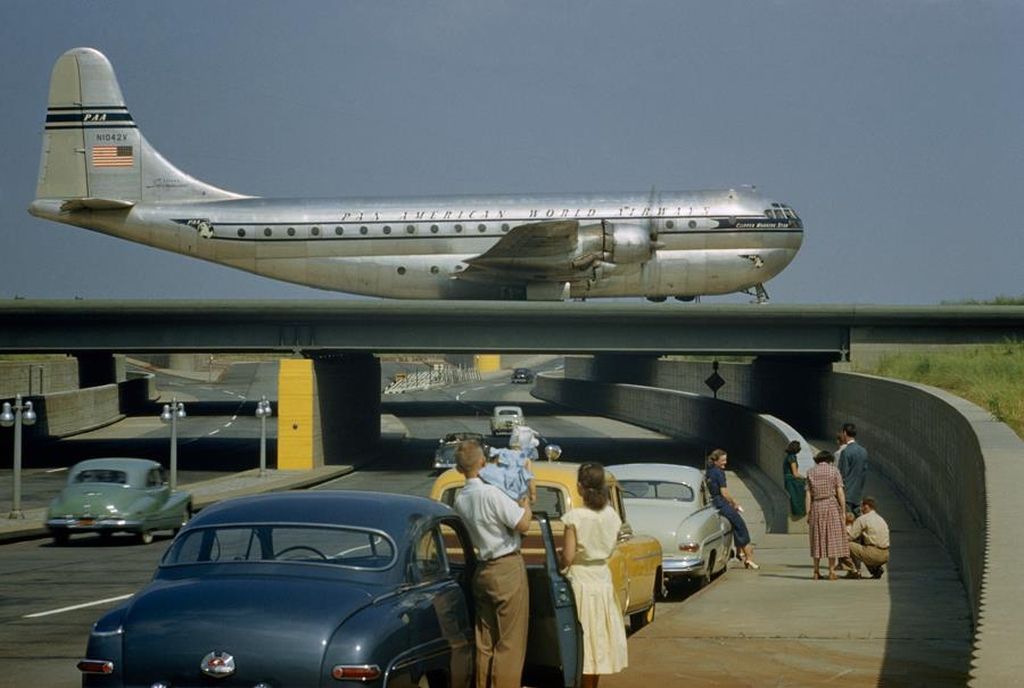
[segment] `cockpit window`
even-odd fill
[[[784,220],[799,220],[799,219],[794,210],[787,205],[773,202],[770,207],[765,209],[765,214],[768,218]]]

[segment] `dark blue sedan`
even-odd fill
[[[228,501],[204,510],[180,532],[164,556],[152,582],[123,605],[102,617],[92,628],[85,659],[79,662],[84,686],[246,686],[253,688],[375,686],[471,686],[474,668],[474,624],[470,583],[477,561],[462,519],[447,506],[424,498],[365,492],[328,491],[276,493]],[[573,686],[579,681],[581,640],[571,588],[557,570],[550,530],[544,517],[539,516],[547,556],[528,567],[530,586],[530,635],[524,679],[530,685]]]

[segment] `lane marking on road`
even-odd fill
[[[233,420],[228,422],[223,426],[226,428],[231,426],[233,422]]]
[[[44,472],[47,474],[61,472],[66,471],[69,469],[66,467],[61,467],[59,468],[49,469]]]
[[[221,429],[215,429],[208,433],[208,436],[211,436],[219,433]]]
[[[80,604],[47,611],[24,615],[22,618],[37,618],[100,605],[127,599],[133,596],[134,593],[127,594],[95,601]]]

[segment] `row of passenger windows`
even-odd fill
[[[337,224],[333,229],[323,229],[319,226],[314,226],[310,228],[309,232],[312,237],[330,236],[331,232],[336,236],[344,236],[346,232],[351,233],[357,231],[361,236],[370,234],[370,228],[366,225],[359,226],[358,230],[354,227],[347,227]],[[407,235],[414,235],[421,229],[416,225],[410,224],[405,226],[404,230]],[[264,227],[261,233],[267,237],[271,237],[281,232],[272,227]],[[396,230],[390,225],[385,225],[379,230],[386,235],[390,235]],[[297,231],[295,227],[288,227],[284,230],[284,234],[290,237],[296,236]],[[429,233],[436,234],[441,231],[441,227],[435,223],[429,226]],[[484,233],[489,229],[488,225],[481,223],[475,226],[479,233]],[[461,224],[455,224],[452,228],[455,233],[463,233],[466,228]],[[240,237],[247,237],[248,231],[244,228],[239,228],[236,233]],[[501,228],[502,233],[506,233],[511,229],[507,223],[502,223]]]
[[[313,226],[308,230],[312,237],[330,236],[331,232],[336,236],[343,236],[356,230],[361,236],[370,234],[370,228],[366,225],[359,226],[357,231],[355,227],[347,227],[340,225],[335,225],[332,231],[330,228],[324,229],[319,226]],[[280,234],[280,230],[265,226],[262,230],[262,235],[266,237],[272,237]],[[416,235],[420,230],[419,225],[409,224],[404,227],[405,234]],[[297,233],[296,227],[287,227],[284,231],[285,236],[295,237]],[[395,229],[390,225],[384,225],[380,231],[385,235],[391,235]],[[463,233],[466,228],[463,224],[455,224],[450,228],[456,233]],[[476,225],[476,230],[480,233],[485,233],[489,228],[488,224],[481,223]],[[429,228],[430,234],[438,234],[442,228],[436,224],[432,224]],[[241,238],[248,236],[248,230],[244,228],[239,228],[236,235]],[[507,233],[510,229],[510,225],[503,222],[500,226],[501,233]],[[673,229],[675,224],[671,219],[665,222],[665,229]],[[689,228],[694,229],[698,224],[692,220],[688,224]]]

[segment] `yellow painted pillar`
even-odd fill
[[[498,354],[478,354],[476,357],[476,363],[477,371],[481,373],[486,373],[500,370],[501,366],[501,356]]]
[[[314,466],[314,418],[315,392],[312,361],[307,359],[280,359],[278,390],[278,432],[277,467],[281,470],[311,470]]]

